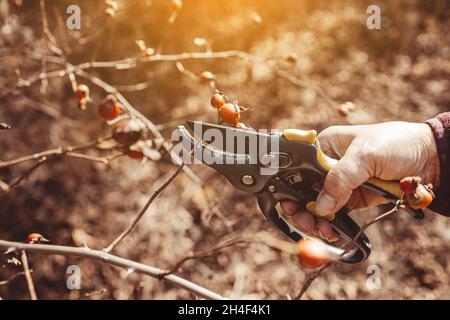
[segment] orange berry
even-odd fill
[[[434,195],[432,191],[420,183],[416,188],[414,193],[406,194],[406,199],[409,206],[414,209],[419,209],[426,208],[431,204],[434,199]]]
[[[200,80],[207,83],[208,82],[213,81],[217,78],[216,77],[212,72],[208,71],[203,71],[200,75]]]
[[[240,109],[238,105],[230,103],[225,103],[219,110],[220,118],[221,116],[222,120],[228,123],[235,125],[240,122]]]
[[[113,131],[113,139],[118,143],[123,145],[128,146],[138,141],[142,136],[143,125],[139,120],[133,119],[124,119],[115,125]]]
[[[171,10],[174,12],[179,12],[181,10],[182,6],[183,5],[182,0],[172,0],[171,5]]]
[[[328,249],[325,244],[321,241],[313,238],[307,239],[301,239],[298,243],[297,247],[298,257],[299,263],[303,266],[307,268],[316,268],[322,266],[330,260],[330,254]]]
[[[219,93],[215,93],[212,97],[211,100],[211,104],[214,108],[218,109],[222,107],[225,103],[224,97]]]
[[[116,117],[120,115],[121,111],[120,105],[119,104],[114,96],[110,95],[108,97],[103,100],[100,104],[98,108],[99,113],[102,118],[108,121],[115,119]]]

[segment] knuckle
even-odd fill
[[[332,137],[339,133],[340,131],[341,126],[332,126],[325,129],[318,134],[318,138],[320,142],[325,141],[331,137]]]
[[[347,176],[343,174],[340,170],[332,170],[328,172],[325,182],[326,186],[335,190],[333,193],[339,193],[341,190],[348,189],[348,184],[349,182]],[[326,191],[330,191],[332,190],[328,190]]]

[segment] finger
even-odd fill
[[[325,179],[324,185],[317,199],[317,214],[324,216],[335,213],[347,203],[354,190],[363,183],[368,180],[371,175],[371,162],[366,155],[364,157],[364,151],[366,146],[362,145],[355,140],[354,140],[344,155],[328,173]]]
[[[333,126],[326,129],[319,133],[318,138],[322,151],[329,156],[333,158],[338,159],[342,158],[348,148],[356,136],[363,130],[364,130],[364,126],[360,125],[356,125],[352,126]]]
[[[310,233],[314,231],[316,222],[314,217],[311,213],[302,211],[298,212],[296,212],[293,216],[293,222],[299,227],[301,231],[308,233]]]
[[[333,230],[332,225],[327,221],[323,219],[317,219],[316,226],[319,232],[319,234],[322,238],[327,239],[332,236]]]
[[[281,208],[286,214],[290,216],[292,215],[299,210],[300,205],[296,202],[292,201],[281,201],[280,204]]]
[[[323,219],[317,219],[316,226],[318,233],[319,236],[329,241],[329,242],[333,242],[339,240],[340,236],[334,231],[331,223]]]
[[[332,236],[329,236],[327,240],[330,242],[334,242],[339,240],[340,239],[340,235],[337,233],[333,231],[331,235]]]
[[[390,201],[385,198],[377,193],[371,190],[365,189],[360,187],[354,190],[349,200],[345,205],[346,209],[353,210],[363,208],[378,206],[378,205],[387,203]]]

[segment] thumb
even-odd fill
[[[325,179],[324,185],[317,199],[317,213],[324,216],[335,213],[343,207],[348,201],[354,189],[355,189],[369,179],[371,170],[370,169],[370,162],[367,156],[366,158],[360,150],[364,150],[357,141],[353,141],[348,148],[344,155],[328,173]]]

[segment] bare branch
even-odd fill
[[[26,256],[26,251],[22,250],[21,255],[21,259],[27,284],[27,285],[30,295],[31,300],[37,300],[37,296],[34,285],[31,275],[28,263],[27,254]]]
[[[185,165],[183,162],[179,167],[151,196],[143,208],[133,220],[127,228],[114,240],[104,249],[105,252],[109,252],[123,240],[134,228],[139,221],[143,216],[149,207],[162,191],[164,191],[167,186],[169,186],[172,181],[182,172]]]
[[[88,149],[96,146],[103,141],[111,139],[111,137],[106,137],[104,138],[100,138],[92,142],[89,142],[85,144],[76,146],[60,147],[55,148],[51,149],[25,156],[10,160],[6,161],[0,161],[0,168],[11,166],[21,163],[38,159],[43,159],[41,158],[48,157],[62,155],[76,151]]]
[[[3,240],[0,240],[0,249],[11,251],[23,251],[51,255],[74,256],[102,262],[108,264],[116,266],[150,276],[154,278],[161,279],[160,274],[164,272],[163,270],[134,261],[117,256],[109,254],[103,251],[90,249],[85,247],[80,248],[65,246],[37,244],[27,244],[16,242],[11,242]],[[162,276],[163,280],[184,289],[206,299],[218,300],[222,300],[227,298],[187,280],[175,275]]]

